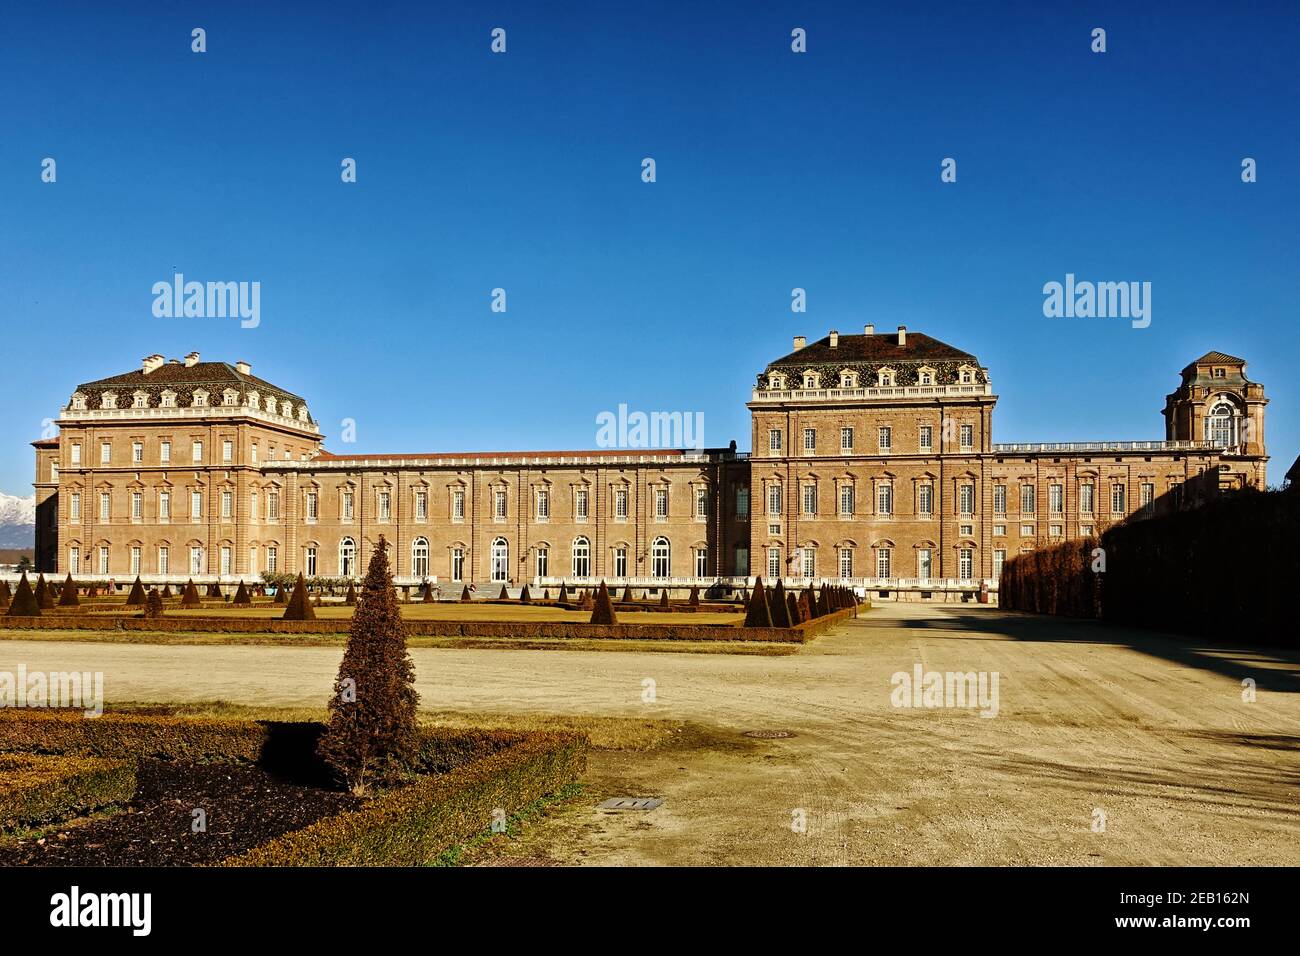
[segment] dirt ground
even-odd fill
[[[636,743],[598,732],[583,795],[487,851],[499,862],[589,864],[858,864],[1297,865],[1300,855],[1300,654],[1276,649],[1224,649],[1146,632],[962,606],[881,605],[786,657],[613,652],[412,648],[422,706],[447,720],[570,721],[600,730],[604,722],[673,728]],[[222,702],[260,707],[319,708],[328,694],[342,650],[324,647],[162,646],[70,642],[0,641],[0,670],[103,670],[108,700]],[[923,672],[998,672],[997,716],[983,717],[975,707],[895,707],[893,675]],[[602,811],[594,805],[611,796],[661,797],[664,805],[649,811]],[[752,739],[746,731],[789,731],[785,739]],[[1243,700],[1246,679],[1255,682],[1255,700]]]

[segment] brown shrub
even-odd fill
[[[617,618],[605,582],[602,580],[597,590],[593,603],[592,613],[589,623],[595,625],[613,625],[617,623]]]
[[[282,619],[288,621],[306,621],[315,619],[315,612],[308,598],[307,589],[303,573],[299,572],[296,583]]]
[[[6,613],[10,617],[34,617],[41,615],[41,609],[25,573],[23,572],[13,598]]]
[[[743,627],[773,627],[770,610],[761,576],[758,577],[750,597]]]
[[[78,590],[69,572],[61,590],[58,605],[62,607],[79,606]]]

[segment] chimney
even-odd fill
[[[832,329],[829,333],[829,348],[838,348],[838,332]]]
[[[163,365],[165,361],[164,356],[157,354],[153,354],[142,359],[142,374],[147,375]]]
[[[192,367],[198,363],[200,358],[200,353],[197,351],[189,353],[185,358],[184,363],[185,368]]]
[[[806,336],[793,336],[793,350],[796,351],[803,349],[806,344]]]
[[[866,324],[864,327],[864,336],[874,336],[874,324]]]
[[[239,374],[244,375],[251,375],[251,364],[241,360],[236,363],[236,369]]]
[[[898,328],[898,346],[906,346],[906,335],[907,331],[905,326],[900,325]]]

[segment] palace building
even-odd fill
[[[759,373],[750,397],[752,453],[729,448],[352,455],[328,452],[306,399],[253,375],[250,365],[148,356],[137,370],[79,385],[59,415],[59,437],[36,442],[37,565],[47,573],[104,581],[252,581],[268,570],[329,578],[359,577],[373,543],[385,536],[398,583],[498,582],[542,586],[600,581],[646,587],[741,584],[756,576],[798,582],[831,580],[903,598],[952,599],[995,586],[1003,560],[1024,550],[1101,531],[1109,523],[1195,506],[1225,489],[1265,487],[1264,388],[1246,378],[1244,360],[1212,351],[1188,365],[1164,404],[1165,440],[1082,443],[995,444],[992,439],[993,384],[976,356],[904,327],[879,335],[868,325],[859,336],[833,332],[809,345],[803,337]]]

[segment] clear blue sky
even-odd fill
[[[501,4],[329,4],[255,3],[9,4],[0,26],[0,276],[4,308],[6,418],[0,450],[0,490],[30,492],[33,440],[78,382],[131,369],[149,352],[251,361],[256,373],[306,396],[327,435],[355,417],[359,452],[592,447],[602,409],[703,411],[708,443],[749,445],[746,400],[755,374],[797,335],[909,325],[979,355],[1001,396],[994,424],[997,441],[1161,438],[1163,400],[1184,364],[1211,348],[1242,356],[1271,396],[1266,434],[1275,482],[1300,450],[1297,335],[1300,6],[1294,3],[1221,4],[1035,3],[1016,4]],[[154,319],[150,286],[178,271],[193,279],[261,281],[261,326],[242,330],[233,319]],[[1153,324],[1141,331],[1118,319],[1044,319],[1042,285],[1065,276],[1153,283]],[[340,183],[341,158],[357,158],[359,183]],[[808,313],[790,313],[790,289],[807,288]],[[505,27],[509,52],[491,55],[489,31]],[[809,53],[790,53],[790,30],[807,29]],[[489,311],[490,289],[507,289],[508,313]],[[958,183],[939,182],[942,158],[958,160]],[[1090,30],[1107,29],[1108,53],[1090,53]],[[192,27],[207,29],[208,53],[190,52]],[[58,183],[40,183],[40,161],[57,159]],[[1259,182],[1241,183],[1240,161],[1258,160]],[[644,156],[657,160],[658,183],[640,182]]]

